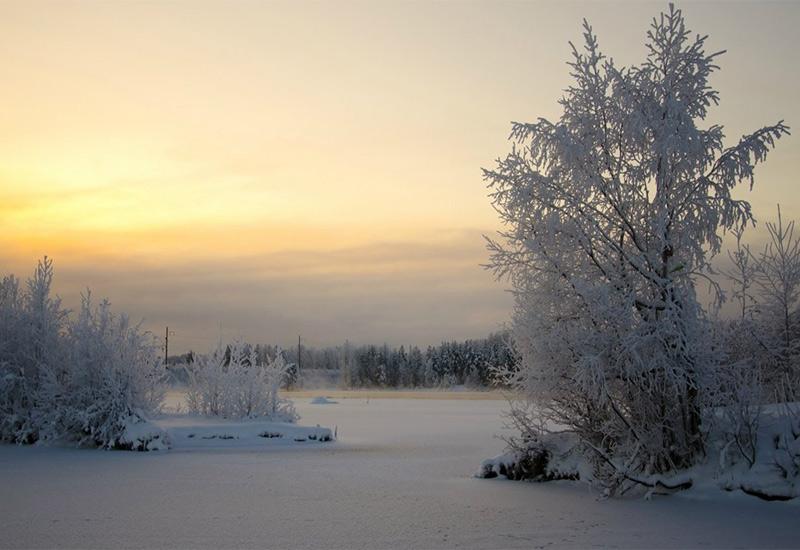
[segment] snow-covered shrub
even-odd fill
[[[123,419],[121,423],[124,427],[115,445],[115,448],[137,451],[148,451],[165,450],[169,449],[172,443],[166,431],[150,422],[137,415],[131,415],[127,419]]]
[[[74,438],[81,445],[94,445],[107,448],[130,448],[130,443],[125,436],[131,425],[144,422],[147,417],[158,410],[164,397],[164,366],[154,347],[152,336],[131,325],[126,315],[113,315],[107,300],[94,307],[89,292],[82,297],[81,309],[76,320],[71,323],[65,337],[68,344],[67,368],[62,371],[49,371],[44,389],[50,401],[57,404],[48,420],[48,426],[54,431],[53,436]]]
[[[515,291],[514,344],[521,357],[520,369],[507,369],[502,378],[538,410],[535,418],[520,410],[520,420],[544,442],[552,425],[576,434],[576,450],[592,468],[591,481],[615,495],[635,486],[681,488],[691,484],[682,474],[707,458],[709,415],[720,404],[719,379],[727,359],[715,340],[715,327],[695,294],[698,281],[710,281],[709,258],[721,251],[722,232],[741,228],[753,221],[749,203],[732,198],[732,190],[743,181],[753,183],[754,168],[789,129],[781,122],[744,137],[733,147],[724,147],[722,126],[700,127],[720,95],[708,84],[719,55],[705,53],[705,37],[690,34],[680,10],[672,6],[653,23],[647,35],[647,58],[639,65],[621,69],[601,53],[591,27],[585,22],[584,50],[574,49],[570,65],[574,82],[560,101],[564,112],[557,122],[514,123],[512,152],[484,175],[490,183],[492,200],[505,226],[501,242],[488,241],[496,275],[509,278]]]
[[[737,233],[737,248],[730,256],[734,269],[726,274],[733,284],[733,296],[739,307],[738,319],[721,323],[722,348],[727,351],[728,363],[721,372],[718,403],[720,440],[722,447],[719,458],[722,469],[730,469],[728,487],[737,487],[763,498],[781,498],[797,494],[798,472],[800,468],[800,420],[796,406],[800,398],[800,312],[797,305],[800,300],[800,238],[794,234],[794,222],[784,224],[779,207],[777,222],[766,224],[770,239],[759,254],[753,253],[748,246],[741,244],[741,233]]]
[[[227,346],[220,346],[209,355],[199,356],[193,364],[187,367],[189,383],[187,395],[187,405],[190,412],[203,415],[222,416],[228,418],[247,418],[264,417],[287,422],[294,422],[298,417],[291,402],[280,397],[279,390],[287,376],[289,368],[281,353],[277,353],[273,360],[261,361],[255,348],[240,341],[235,341]]]
[[[743,461],[750,469],[758,462],[759,442],[759,435],[762,417],[762,412],[765,395],[758,366],[751,362],[743,361],[727,365],[719,370],[718,379],[718,407],[713,408],[718,414],[709,418],[708,423],[714,422],[713,428],[723,445],[720,451],[719,464],[723,470]]]
[[[794,221],[784,224],[779,206],[777,222],[766,223],[769,240],[760,253],[753,253],[749,246],[741,244],[742,232],[736,232],[737,246],[735,251],[728,254],[734,268],[724,273],[733,286],[732,295],[739,309],[736,319],[727,323],[725,346],[732,361],[749,361],[761,371],[765,389],[773,394],[771,399],[780,400],[779,393],[785,393],[788,381],[789,389],[800,390],[800,284],[800,235],[794,235]]]
[[[778,405],[778,428],[771,439],[774,447],[773,455],[773,462],[779,473],[793,488],[795,495],[800,494],[800,403],[794,403],[785,402]]]
[[[720,467],[712,473],[721,488],[728,490],[739,490],[765,500],[788,500],[800,496],[800,403],[779,403],[761,406],[754,437],[747,439],[750,445],[745,452],[731,450],[732,442],[729,432],[721,431],[714,434],[718,439],[716,448],[721,449],[718,456],[712,456]]]
[[[588,474],[585,470],[581,472],[583,463],[578,452],[579,442],[573,433],[564,433],[560,434],[546,434],[542,437],[527,440],[519,439],[512,442],[508,451],[500,455],[483,461],[476,477],[489,479],[500,476],[513,480],[527,480],[540,482],[558,480],[577,480]]]
[[[770,239],[760,254],[754,258],[756,291],[759,300],[756,320],[760,327],[764,345],[770,352],[769,363],[761,368],[767,369],[767,382],[773,389],[786,388],[787,382],[794,391],[800,390],[800,325],[800,235],[794,234],[795,222],[784,224],[779,207],[777,222],[766,224]]]
[[[107,300],[94,308],[88,293],[83,297],[79,314],[72,320],[61,307],[59,298],[50,297],[53,274],[52,261],[45,258],[38,266],[25,291],[21,291],[16,278],[6,277],[0,285],[0,429],[0,438],[5,441],[27,443],[43,440],[66,440],[77,444],[114,448],[153,448],[149,441],[144,441],[141,429],[135,439],[130,436],[131,426],[146,423],[147,417],[158,409],[163,398],[163,365],[157,356],[152,336],[131,325],[125,315],[113,315]],[[150,426],[151,439],[164,440],[164,436]]]
[[[63,334],[67,321],[67,311],[61,307],[60,299],[51,296],[53,273],[52,260],[44,258],[39,264],[23,290],[14,275],[5,277],[0,285],[0,383],[0,440],[21,443],[31,443],[40,439],[42,430],[47,428],[46,417],[50,415],[55,404],[48,400],[44,390],[45,382],[51,379],[55,372],[65,368],[66,346]]]

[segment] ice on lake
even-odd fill
[[[613,546],[632,547],[787,547],[800,545],[800,507],[793,503],[766,503],[740,494],[719,492],[708,500],[689,496],[603,501],[585,486],[565,483],[541,484],[472,478],[482,460],[501,451],[504,401],[488,399],[382,399],[336,396],[337,404],[323,407],[311,405],[310,398],[295,399],[302,425],[336,428],[339,441],[320,445],[187,448],[155,453],[110,452],[61,448],[0,446],[0,547],[393,548],[505,548]]]

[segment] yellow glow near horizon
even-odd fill
[[[410,3],[198,2],[5,2],[0,5],[0,47],[4,62],[4,83],[0,108],[0,262],[23,274],[37,257],[49,253],[64,270],[80,273],[137,315],[161,323],[202,299],[200,287],[191,290],[193,274],[207,268],[220,274],[249,272],[271,279],[285,277],[269,301],[292,295],[291,308],[300,308],[293,280],[342,319],[355,314],[344,300],[355,284],[367,303],[382,301],[368,292],[387,292],[396,301],[383,306],[400,338],[480,335],[507,319],[509,300],[478,264],[487,261],[480,235],[498,227],[479,170],[507,151],[509,121],[558,116],[557,98],[568,83],[568,40],[579,41],[582,16],[593,22],[603,49],[623,64],[641,60],[645,28],[664,3],[447,2]],[[714,83],[723,99],[715,113],[730,139],[780,118],[800,125],[793,37],[800,18],[800,4],[692,4],[683,6],[692,29],[711,35],[710,49],[728,49]],[[787,215],[800,218],[800,194],[794,192],[800,151],[794,137],[781,141],[764,168],[758,170],[756,192],[741,194],[753,202],[757,216],[768,219],[779,201]],[[352,325],[352,338],[394,338],[380,319]],[[229,310],[203,314],[235,317],[267,304],[263,298],[228,300]],[[125,270],[145,278],[159,302],[143,307],[137,281],[119,278]],[[403,330],[433,316],[426,306],[452,311],[437,327]],[[291,334],[312,323],[300,314],[274,329]],[[180,273],[187,279],[160,287],[159,277]],[[419,292],[428,293],[416,310],[408,309]],[[452,322],[452,332],[437,328]],[[475,325],[458,324],[469,317]]]

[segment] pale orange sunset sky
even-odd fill
[[[487,260],[481,235],[497,229],[480,171],[508,149],[509,121],[558,116],[557,98],[568,83],[568,40],[579,41],[582,16],[593,24],[605,52],[623,65],[640,61],[647,24],[667,3],[549,2],[14,2],[0,2],[0,51],[4,80],[0,96],[0,263],[4,272],[25,276],[44,253],[56,259],[58,293],[72,306],[86,285],[159,335],[167,323],[176,331],[173,350],[207,349],[221,336],[288,344],[301,332],[312,345],[350,341],[428,344],[444,339],[484,336],[509,318],[511,299],[480,265]],[[693,30],[710,36],[709,49],[728,49],[714,82],[723,99],[709,123],[722,122],[731,143],[744,133],[780,119],[799,127],[797,47],[800,4],[793,2],[680,3]],[[759,172],[754,193],[741,188],[761,220],[771,217],[778,201],[788,216],[800,217],[797,170],[800,144],[793,135],[783,140]]]

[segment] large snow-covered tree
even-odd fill
[[[723,145],[723,126],[702,124],[720,96],[708,83],[721,52],[706,53],[706,38],[688,31],[681,11],[672,6],[653,21],[646,38],[647,55],[641,64],[622,68],[602,54],[592,28],[584,21],[584,47],[572,47],[571,74],[573,82],[559,102],[564,111],[559,120],[512,124],[512,151],[484,174],[490,186],[492,201],[505,227],[499,239],[489,241],[491,265],[499,276],[509,276],[515,293],[514,336],[522,368],[507,373],[508,380],[521,390],[540,418],[531,418],[530,406],[516,410],[529,438],[537,437],[540,426],[557,424],[577,434],[581,451],[594,465],[592,476],[612,490],[637,482],[654,485],[668,474],[689,467],[704,454],[703,407],[711,400],[721,354],[711,345],[710,328],[696,294],[696,284],[708,278],[709,259],[721,250],[721,232],[743,227],[753,220],[749,203],[732,197],[733,188],[743,182],[753,186],[754,168],[788,129],[782,122],[759,129],[732,146]]]

